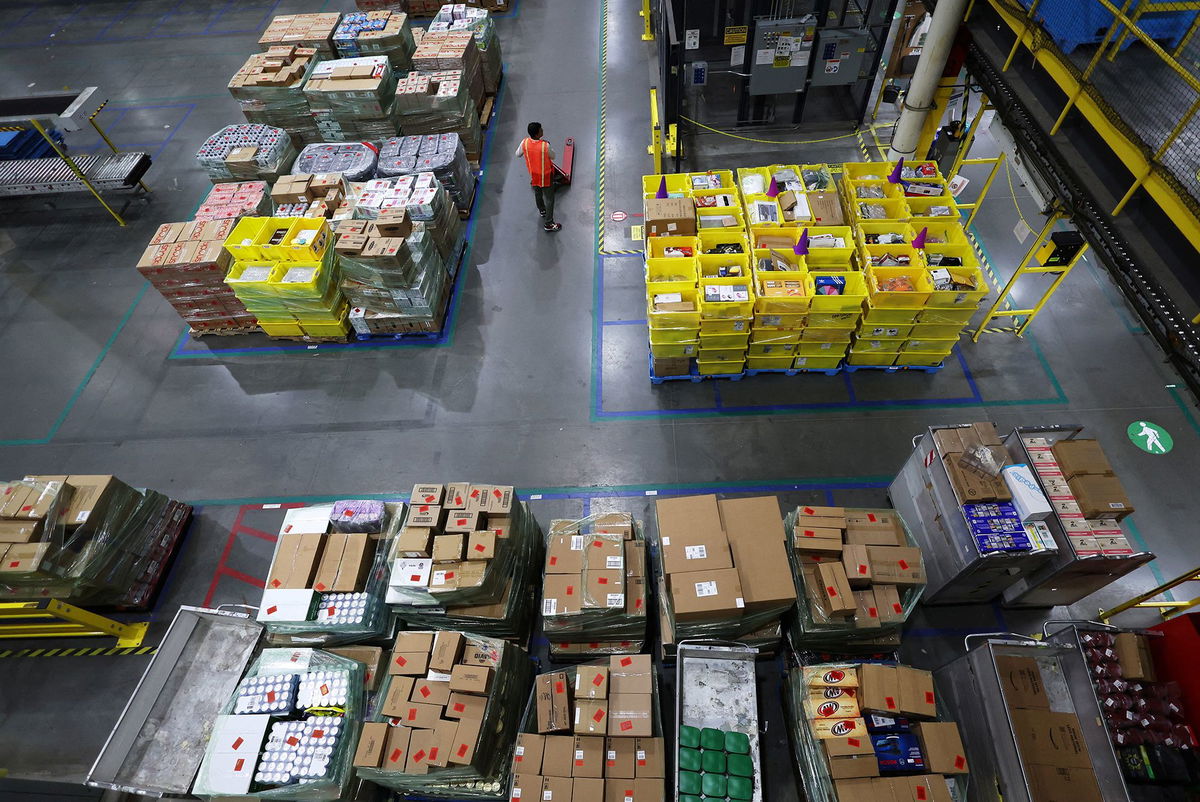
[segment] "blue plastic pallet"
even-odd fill
[[[683,381],[700,382],[707,379],[726,379],[732,381],[739,381],[746,373],[745,371],[732,374],[700,374],[694,360],[690,361],[689,374],[677,376],[658,376],[653,371],[653,357],[648,351],[648,370],[651,382],[655,385],[660,385],[668,381]]]
[[[844,363],[843,368],[846,372],[851,373],[862,370],[878,370],[890,373],[900,372],[906,370],[917,371],[930,374],[940,372],[945,366],[945,361],[935,366],[907,365],[885,365],[877,366],[855,365]]]
[[[815,369],[797,368],[775,369],[746,369],[745,374],[748,376],[754,376],[760,374],[781,374],[789,376],[794,376],[798,374],[810,373],[813,374],[836,375],[841,372],[841,366],[830,369]]]

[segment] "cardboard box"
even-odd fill
[[[624,542],[619,535],[596,534],[584,536],[583,559],[583,570],[615,570],[623,572],[625,568],[624,553]]]
[[[265,589],[263,593],[257,621],[306,621],[311,619],[319,599],[318,594],[312,590],[302,589]],[[10,546],[5,556],[5,563],[1,566],[4,570],[33,571],[48,547],[48,542],[35,544],[18,544]],[[12,564],[19,560],[24,564],[18,567]]]
[[[906,586],[924,584],[926,579],[920,549],[913,547],[868,546],[867,551],[874,581],[878,583]]]
[[[486,710],[487,698],[475,695],[452,692],[447,702],[444,714],[447,718],[453,719],[482,720]]]
[[[411,729],[410,734],[408,760],[404,772],[410,774],[427,774],[429,767],[429,751],[435,747],[433,729]]]
[[[388,689],[380,705],[380,712],[385,716],[392,718],[401,718],[405,713],[408,706],[412,688],[415,681],[413,677],[403,676],[392,676],[389,681]]]
[[[690,198],[647,198],[644,203],[646,237],[663,236],[694,236],[696,232],[696,214],[693,202]]]
[[[646,616],[645,578],[640,577],[626,577],[625,605],[626,615]]]
[[[859,589],[869,587],[873,580],[873,575],[866,545],[858,544],[845,544],[842,550],[842,563],[850,588]]]
[[[404,706],[401,713],[398,717],[405,726],[423,729],[433,729],[440,720],[443,709],[441,705],[427,704],[409,701]]]
[[[583,583],[583,590],[582,609],[624,609],[625,605],[624,586],[624,575],[623,570],[601,570],[585,570],[582,577]]]
[[[644,541],[636,540],[625,540],[623,545],[626,577],[646,577],[646,554]]]
[[[881,628],[880,614],[873,590],[868,588],[866,589],[853,591],[855,605],[854,620],[856,628],[863,629]]]
[[[312,587],[316,590],[322,592],[330,592],[337,581],[338,572],[346,543],[345,535],[338,533],[325,535],[320,560],[313,581]]]
[[[573,780],[569,778],[546,776],[543,780],[541,799],[545,802],[570,802],[573,789]]]
[[[492,486],[484,509],[489,518],[494,515],[499,516],[506,516],[510,514],[516,497],[514,488],[510,486]]]
[[[608,703],[606,699],[577,699],[574,706],[573,725],[573,731],[578,735],[598,735],[603,736],[607,731],[607,715]]]
[[[1078,718],[1073,713],[1058,713],[1047,710],[1020,709],[1011,711],[1012,724],[1016,736],[1019,752],[1026,763],[1089,769],[1093,766]]]
[[[831,779],[836,780],[856,778],[880,777],[879,765],[873,752],[869,755],[865,755],[828,758],[827,763]]]
[[[888,584],[875,584],[872,588],[881,623],[895,623],[904,621],[904,608],[900,600],[899,592],[896,586]]]
[[[443,506],[447,509],[465,509],[470,487],[469,483],[451,483],[446,486],[445,498]]]
[[[477,666],[455,665],[452,670],[449,685],[449,689],[453,691],[471,694],[485,695],[490,691],[495,671],[491,667],[483,666]]]
[[[1138,680],[1152,682],[1156,681],[1156,672],[1147,636],[1129,632],[1121,632],[1116,635],[1114,646],[1121,669],[1123,678],[1127,680]]]
[[[410,697],[410,701],[427,704],[445,706],[449,701],[451,693],[448,680],[433,680],[425,678],[416,678]]]
[[[899,712],[899,674],[895,667],[864,663],[858,668],[859,688],[859,703],[863,709],[895,714]]]
[[[554,672],[538,675],[536,681],[536,696],[538,727],[540,734],[570,729],[571,724],[571,713],[568,694],[568,680],[565,672]]]
[[[588,736],[576,736],[574,740],[572,760],[572,777],[594,778],[603,777],[604,763],[604,747],[605,741],[604,737]]]
[[[814,225],[823,226],[844,226],[846,223],[839,196],[835,190],[827,192],[811,192],[807,193],[808,204],[812,215],[812,221]]]
[[[413,505],[410,509],[406,524],[407,526],[428,529],[435,534],[442,533],[445,514],[442,508],[436,505],[425,505]]]
[[[652,738],[637,738],[635,749],[635,776],[640,779],[651,778],[666,778],[665,744],[664,739],[658,736]]]
[[[895,778],[891,778],[894,798],[899,798],[903,785],[908,787],[904,789],[910,794],[908,798],[910,802],[954,802],[955,797],[951,793],[946,778],[936,774],[930,774]]]
[[[1034,658],[1008,655],[997,655],[996,662],[1000,681],[1004,694],[1006,705],[1010,710],[1019,709],[1036,709],[1049,710],[1049,701],[1038,664]]]
[[[545,735],[542,765],[542,774],[546,776],[571,777],[574,759],[575,740],[574,736],[564,735]]]
[[[432,652],[434,639],[434,632],[418,632],[402,631],[395,636],[393,651],[402,653],[417,652]]]
[[[1038,802],[1100,802],[1105,798],[1100,790],[1093,770],[1067,767],[1043,765],[1034,765],[1027,768],[1034,799]]]
[[[415,527],[407,526],[398,534],[397,552],[398,556],[408,558],[431,558],[433,534],[431,529],[423,527]]]
[[[612,693],[608,701],[608,735],[624,737],[652,737],[652,717],[651,712],[652,694]]]
[[[718,506],[742,588],[746,610],[750,613],[791,606],[796,600],[796,586],[788,561],[787,540],[778,501],[774,496],[720,500]]]
[[[389,658],[388,667],[388,673],[393,675],[414,676],[423,676],[429,667],[429,652],[393,652]]]
[[[718,621],[741,617],[744,604],[739,576],[735,568],[675,574],[668,579],[675,619],[681,621]]]
[[[860,717],[862,713],[857,700],[855,689],[825,688],[811,690],[804,703],[809,720]]]
[[[542,609],[543,616],[568,615],[579,613],[582,609],[583,599],[583,577],[578,574],[571,575],[565,574],[549,574],[545,577],[543,590]]]
[[[491,531],[478,531],[470,533],[468,537],[466,548],[466,559],[476,561],[489,560],[494,558],[497,538],[495,533]]]
[[[482,720],[478,718],[460,720],[457,725],[450,753],[448,757],[448,763],[452,765],[470,765],[474,758],[482,726]]]
[[[1114,476],[1091,475],[1077,475],[1067,482],[1084,517],[1088,519],[1096,518],[1121,519],[1135,511],[1119,479]]]
[[[640,739],[631,739],[616,737],[607,737],[605,747],[606,751],[604,772],[607,778],[633,779],[635,775],[635,761],[636,745]]]
[[[932,676],[930,672],[908,666],[900,665],[897,669],[899,688],[899,711],[907,716],[932,719],[938,716]]]
[[[432,653],[429,659],[429,668],[442,673],[448,673],[452,671],[463,651],[464,643],[463,635],[459,632],[439,631],[434,638]]]
[[[921,745],[921,750],[926,762],[927,769],[931,772],[939,774],[967,774],[969,770],[957,724],[953,722],[916,722],[911,726]]]
[[[364,688],[369,691],[374,691],[382,674],[380,670],[383,651],[381,647],[373,646],[346,646],[344,647],[326,647],[325,651],[354,660],[364,665]]]
[[[830,613],[835,616],[852,615],[856,608],[854,598],[841,563],[832,562],[821,564],[816,568],[825,604]]]
[[[478,510],[472,511],[455,511],[447,515],[445,523],[445,530],[448,534],[452,532],[466,534],[486,527],[486,514]]]
[[[847,527],[846,510],[842,507],[828,507],[808,505],[801,505],[796,510],[797,526],[824,528],[830,528],[843,530]]]
[[[378,722],[367,722],[362,725],[358,742],[353,761],[353,766],[377,768],[381,766],[384,756],[384,750],[387,742],[389,727],[386,723]]]
[[[68,475],[65,482],[75,489],[69,503],[63,513],[61,519],[69,529],[87,522],[90,517],[98,511],[103,511],[107,509],[118,489],[126,489],[126,485],[113,475],[80,475]]]
[[[557,574],[569,574],[578,575],[583,571],[583,551],[584,535],[553,535],[548,543],[545,570],[546,575]]]
[[[593,522],[593,531],[598,533],[615,534],[621,534],[625,540],[633,539],[634,529],[633,517],[628,513],[619,512],[599,514]]]
[[[455,745],[455,740],[459,722],[441,719],[433,727],[433,744],[429,756],[429,766],[445,768],[449,763],[449,757]]]
[[[433,541],[432,560],[437,563],[457,562],[463,560],[464,542],[464,536],[460,533],[434,536]]]
[[[613,655],[609,657],[608,676],[608,694],[649,694],[653,692],[653,663],[650,655],[639,654],[637,655]]]
[[[843,547],[843,534],[841,529],[805,526],[798,526],[794,529],[792,545],[793,549],[803,554],[813,554],[834,557],[841,554]]]
[[[857,736],[868,737],[864,718],[843,718],[841,719],[820,719],[812,722],[813,733],[819,740]]]
[[[1043,520],[1050,516],[1053,510],[1030,466],[1022,464],[1006,466],[1001,472],[1012,498],[1012,502],[1022,521],[1026,523]]]
[[[896,800],[892,794],[889,786],[883,788],[870,779],[843,779],[834,781],[834,785],[837,802],[907,802],[907,800]]]
[[[908,546],[901,521],[897,513],[881,510],[848,510],[846,514],[847,523],[845,541],[850,544],[865,545]]]
[[[848,736],[850,737],[825,739],[820,742],[825,755],[829,758],[860,756],[868,755],[874,758],[875,752],[870,739],[864,736]]]
[[[511,802],[540,802],[544,777],[538,774],[516,773],[514,777],[512,790],[510,796]]]
[[[664,571],[667,575],[691,572],[733,568],[729,542],[724,532],[706,532],[698,530],[678,532],[660,535],[661,551]]]
[[[577,668],[574,693],[576,699],[606,699],[608,694],[608,666],[592,666],[584,665]]]
[[[405,771],[408,764],[410,741],[413,730],[406,727],[390,727],[384,723],[386,744],[381,755],[381,766],[384,770],[401,772]],[[365,736],[365,727],[377,725],[369,723],[364,725],[364,738]]]
[[[572,802],[605,802],[605,780],[598,778],[583,778],[577,777],[572,779]]]
[[[341,535],[343,547],[337,570],[337,575],[331,590],[335,592],[355,592],[363,589],[367,573],[371,567],[374,557],[375,541],[366,533],[350,533]]]
[[[533,773],[541,773],[542,759],[545,743],[545,737],[537,734],[518,733],[514,754],[514,774]]]
[[[1051,446],[1051,450],[1064,478],[1068,480],[1076,476],[1091,475],[1114,476],[1113,468],[1097,440],[1091,439],[1068,439],[1057,441]]]
[[[659,536],[684,535],[688,533],[696,534],[702,539],[718,538],[724,535],[718,503],[715,495],[705,495],[679,498],[659,498],[655,502]]]

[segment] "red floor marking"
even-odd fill
[[[261,589],[265,587],[265,579],[260,579],[228,567],[223,567],[222,572],[223,574],[232,578],[252,585]]]
[[[240,507],[221,556],[213,573],[209,588],[203,603],[204,608],[210,606],[217,587],[220,576],[224,572],[226,560],[231,552],[236,536],[236,530],[240,527],[247,507]]]
[[[273,543],[278,540],[278,536],[267,533],[257,529],[243,525],[235,528],[234,531],[240,534],[245,534],[265,540]]]

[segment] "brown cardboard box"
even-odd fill
[[[449,701],[451,693],[448,681],[440,680],[432,680],[424,678],[416,678],[410,697],[410,701],[426,704],[445,706]]]
[[[432,558],[432,543],[433,535],[431,529],[423,527],[405,527],[398,536],[397,552],[401,557],[417,559],[422,558]]]
[[[389,726],[382,722],[366,722],[362,726],[358,743],[353,760],[353,766],[377,768],[381,766],[384,756],[384,750],[387,742]]]
[[[490,667],[484,666],[475,666],[457,665],[452,668],[449,690],[471,694],[485,695],[490,691],[494,674],[494,670]]]
[[[574,741],[572,760],[572,777],[592,778],[603,777],[604,763],[604,738],[593,736],[575,736]]]
[[[444,487],[440,484],[419,484],[414,485],[410,498],[410,503],[415,504],[441,505],[444,497]],[[339,225],[339,232],[343,229]]]
[[[686,531],[660,535],[660,541],[664,573],[671,574],[733,568],[729,542],[724,531],[710,533],[699,530],[690,532]]]
[[[545,743],[545,737],[537,734],[518,733],[514,754],[514,774],[529,773],[541,773],[542,760]]]
[[[844,530],[846,526],[846,510],[842,507],[828,507],[808,505],[802,505],[796,509],[797,521],[797,526],[824,528],[831,528]]]
[[[625,603],[626,615],[646,616],[645,578],[639,577],[627,577],[626,582]]]
[[[371,646],[347,646],[343,647],[328,647],[324,650],[354,660],[364,665],[364,689],[371,691],[375,690],[382,674],[380,670],[383,651],[381,647]]]
[[[1007,707],[1011,710],[1016,709],[1049,709],[1049,701],[1037,662],[1034,658],[1006,655],[998,655],[995,659]]]
[[[835,190],[827,192],[807,192],[808,203],[812,214],[812,224],[819,226],[844,226],[846,223],[839,196]]]
[[[635,749],[638,741],[617,737],[608,737],[606,740],[605,773],[606,778],[620,778],[631,779],[635,777]]]
[[[898,798],[901,793],[898,789],[901,784],[906,784],[911,794],[909,798],[910,802],[953,802],[954,798],[951,794],[945,777],[937,774],[930,774],[897,778],[893,778],[894,789],[893,796]]]
[[[1051,446],[1051,450],[1065,479],[1069,480],[1078,475],[1114,475],[1113,469],[1098,441],[1091,439],[1070,439],[1058,441]]]
[[[851,736],[842,738],[831,738],[823,740],[820,743],[827,757],[833,758],[869,755],[874,757],[874,751],[872,743],[869,738]]]
[[[854,620],[856,628],[863,629],[881,628],[880,614],[875,598],[875,594],[871,588],[853,591],[855,606]]]
[[[583,590],[582,609],[607,609],[611,608],[624,609],[625,605],[624,586],[624,570],[584,570],[583,575]]]
[[[944,464],[950,481],[960,502],[967,503],[1002,501],[1011,501],[1011,493],[1002,477],[987,477],[960,464],[958,454],[945,457]]]
[[[829,768],[830,776],[833,780],[874,777],[880,776],[878,762],[874,754],[867,755],[851,756],[832,758],[828,759],[827,764]]]
[[[584,538],[580,535],[555,535],[550,538],[547,548],[547,555],[545,569],[545,574],[580,574],[583,569],[583,546]]]
[[[409,701],[404,706],[402,712],[398,717],[404,725],[414,728],[431,729],[441,720],[442,706],[434,704],[425,704]]]
[[[625,540],[624,545],[624,564],[627,577],[645,577],[646,571],[645,542],[638,540]]]
[[[473,511],[455,511],[447,515],[444,530],[448,533],[454,532],[466,534],[486,527],[486,513],[477,510]]]
[[[719,621],[741,617],[744,604],[739,576],[735,568],[675,574],[668,579],[675,618],[680,621]]]
[[[380,706],[380,712],[385,716],[397,718],[402,717],[406,711],[414,681],[413,677],[392,676],[389,682],[388,689]]]
[[[469,483],[459,483],[447,483],[444,504],[445,509],[465,509],[470,487]]]
[[[795,581],[789,565],[787,551],[788,545],[778,501],[774,496],[720,500],[718,505],[742,588],[747,613],[788,607],[796,601]]]
[[[583,597],[583,578],[578,574],[549,574],[545,577],[543,591],[542,609],[543,616],[560,615],[569,615],[577,613],[582,609]]]
[[[1043,765],[1028,766],[1030,784],[1033,791],[1033,798],[1039,802],[1100,802],[1104,797],[1101,793],[1093,770]]]
[[[346,544],[345,534],[333,533],[324,536],[323,548],[312,586],[316,590],[322,592],[330,591],[336,582],[343,552]]]
[[[633,783],[634,789],[634,798],[635,802],[665,802],[665,781],[661,778],[636,778]]]
[[[688,198],[649,198],[644,201],[646,232],[647,237],[662,236],[694,236],[696,232],[696,215],[693,201]]]
[[[596,570],[603,569],[624,571],[624,541],[619,535],[611,534],[594,534],[584,536],[583,557],[584,561],[583,566],[584,570]]]
[[[841,563],[834,562],[820,564],[817,568],[820,587],[824,595],[824,601],[831,614],[835,616],[852,615],[856,608],[854,598]]]
[[[838,802],[895,802],[889,787],[882,793],[879,785],[868,779],[844,779],[834,781],[836,797]],[[907,800],[899,800],[899,802],[907,802]]]
[[[1073,713],[1057,713],[1046,710],[1021,709],[1010,711],[1019,751],[1025,762],[1090,770],[1092,764],[1078,719]]]
[[[642,738],[636,739],[635,756],[635,777],[640,778],[665,778],[666,774],[665,750],[664,739],[660,737],[648,738]]]
[[[851,588],[860,589],[869,587],[874,579],[866,546],[858,544],[845,544],[842,551],[842,564]]]
[[[599,778],[577,778],[572,779],[572,802],[605,802],[604,797],[605,781]]]
[[[874,582],[897,585],[916,585],[925,583],[925,573],[919,547],[867,546],[867,550]]]
[[[608,676],[608,694],[651,694],[653,687],[653,663],[650,655],[639,654],[637,655],[613,655],[609,657]]]
[[[542,765],[542,774],[546,776],[571,777],[574,758],[575,740],[574,736],[566,735],[545,735]]]
[[[440,631],[435,634],[432,652],[429,662],[429,668],[442,673],[449,673],[458,661],[464,647],[464,639],[462,634],[458,632]]]
[[[516,497],[514,488],[510,486],[493,486],[490,491],[485,508],[489,518],[494,515],[499,516],[505,516],[511,513],[513,504]]]
[[[476,511],[485,512],[492,486],[487,484],[478,484],[472,483],[467,491],[466,502],[466,509],[469,511]]]
[[[434,536],[433,541],[432,559],[436,563],[442,563],[457,562],[463,560],[464,536],[460,533]]]
[[[382,768],[389,771],[401,772],[406,770],[409,756],[410,739],[413,731],[406,727],[388,727],[385,723],[386,733],[386,744],[381,755],[382,761]],[[364,729],[368,726],[376,726],[372,724],[365,724]]]
[[[669,537],[676,534],[683,535],[689,533],[698,534],[702,539],[713,538],[724,535],[717,499],[715,495],[704,495],[678,498],[658,498],[655,503],[660,539],[664,535]]]
[[[568,681],[565,671],[537,675],[536,683],[536,696],[538,723],[538,732],[545,733],[570,729],[571,713],[569,708]]]
[[[912,730],[920,741],[921,751],[925,758],[927,771],[939,774],[967,774],[969,770],[957,725],[953,722],[917,722],[912,725]]]
[[[332,587],[333,592],[355,592],[363,589],[366,575],[373,562],[375,542],[366,533],[352,533],[343,535],[343,550],[339,561],[337,576]]]
[[[904,621],[903,605],[900,600],[899,591],[895,585],[885,584],[876,584],[872,587],[881,623],[895,623]]]
[[[607,731],[607,713],[608,703],[606,699],[577,699],[574,707],[573,732],[579,735],[598,735],[603,736]]]
[[[0,503],[0,518],[12,519],[18,517],[22,508],[31,494],[34,493],[34,489],[27,484],[19,483],[12,483],[4,488],[4,495],[0,499],[4,503]]]
[[[541,799],[545,802],[572,802],[573,779],[569,778],[547,776],[543,778],[542,794]]]
[[[425,505],[413,505],[410,510],[406,525],[411,527],[426,528],[437,534],[442,532],[445,518],[445,513],[442,507],[435,505]]]
[[[448,759],[450,765],[470,765],[474,759],[475,751],[478,745],[480,732],[482,727],[482,720],[477,718],[471,719],[463,719],[458,722],[452,747]]]
[[[843,549],[843,534],[841,529],[801,526],[797,526],[794,531],[792,545],[793,549],[805,555],[812,554],[826,556],[839,556]]]
[[[432,729],[412,729],[409,741],[409,752],[408,759],[404,773],[413,774],[428,774],[429,763],[428,762],[430,750],[434,747],[434,733]]]
[[[522,773],[515,773],[512,791],[510,797],[511,802],[540,802],[544,777],[538,774]]]
[[[68,475],[67,481],[75,490],[62,519],[68,528],[83,524],[97,511],[106,509],[118,488],[126,488],[125,484],[112,475]]]
[[[1115,642],[1115,649],[1122,671],[1123,678],[1129,680],[1156,681],[1156,672],[1147,636],[1129,632],[1121,632],[1116,635]]]
[[[576,699],[606,699],[608,694],[608,666],[592,666],[584,665],[577,667],[574,694]]]
[[[902,714],[912,717],[933,719],[937,716],[937,709],[932,674],[927,671],[903,665],[897,667],[899,687],[899,709]]]
[[[266,588],[275,589],[284,587],[289,580],[294,559],[300,543],[301,535],[281,535],[278,540],[276,548],[266,581]]]
[[[43,522],[33,522],[13,520],[0,520],[0,543],[25,544],[34,539],[43,527]]]
[[[466,559],[475,561],[490,560],[495,556],[496,534],[491,531],[475,531],[468,536],[466,551]]]
[[[609,696],[608,723],[608,735],[626,737],[652,737],[651,694],[634,694],[614,693]]]
[[[858,674],[859,686],[859,701],[862,709],[894,714],[899,712],[899,674],[894,667],[868,663],[863,663],[859,668]]]
[[[446,706],[445,714],[447,718],[457,719],[482,720],[486,710],[487,698],[479,696],[452,692]]]
[[[455,740],[458,729],[458,721],[441,719],[434,726],[433,746],[430,750],[429,765],[437,767],[446,767],[449,763],[449,757],[455,745]]]
[[[414,652],[432,652],[434,639],[434,632],[416,632],[404,631],[397,634],[394,641],[393,651],[405,653]]]
[[[619,512],[598,515],[593,523],[593,531],[598,533],[621,534],[625,540],[633,539],[633,518],[629,513]]]
[[[1115,476],[1079,475],[1067,482],[1084,517],[1088,519],[1101,518],[1120,520],[1135,510],[1119,479]]]
[[[423,676],[429,668],[429,654],[425,652],[394,652],[389,656],[388,673],[393,675],[416,676]]]

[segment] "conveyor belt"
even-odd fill
[[[0,162],[0,197],[11,197],[88,191],[87,187],[60,158],[49,158]],[[121,153],[95,156],[72,156],[74,162],[98,190],[133,189],[152,163],[147,153]]]

